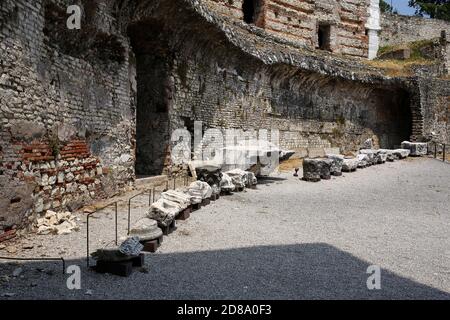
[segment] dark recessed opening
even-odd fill
[[[243,8],[244,17],[244,21],[247,23],[254,23],[255,19],[254,15],[255,11],[254,2],[253,0],[244,0],[242,10]]]
[[[263,27],[263,13],[264,1],[262,0],[244,0],[243,3],[242,8],[244,16],[244,22],[248,23],[249,24],[254,24],[260,27]]]
[[[20,197],[16,197],[10,200],[11,205],[12,204],[18,203],[21,202],[21,198]]]
[[[136,153],[135,171],[138,178],[165,174],[165,162],[170,151],[169,108],[173,89],[173,85],[170,79],[170,71],[174,69],[169,53],[167,40],[169,36],[157,21],[147,20],[130,26],[128,30],[135,56],[136,72]],[[188,81],[188,66],[181,62],[175,69],[182,86],[186,86]]]
[[[330,46],[331,40],[331,29],[330,25],[324,24],[320,24],[318,30],[318,48],[321,50],[326,50],[331,51],[331,44]]]

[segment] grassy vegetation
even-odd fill
[[[411,51],[411,55],[409,59],[402,60],[392,59],[377,59],[370,61],[366,61],[369,65],[380,68],[385,69],[386,73],[391,76],[404,76],[411,75],[411,67],[415,65],[426,65],[433,64],[437,61],[423,55],[422,50],[424,48],[431,46],[436,43],[436,39],[431,39],[429,40],[424,40],[408,43],[391,46],[384,46],[379,49],[378,55],[380,56],[387,53],[392,52],[403,49],[409,48]]]

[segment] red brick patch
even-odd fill
[[[15,237],[16,235],[16,230],[10,230],[5,232],[1,234],[0,235],[0,242],[3,242],[11,239]]]

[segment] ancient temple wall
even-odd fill
[[[26,224],[34,219],[34,215],[50,209],[76,208],[83,204],[121,190],[132,181],[134,172],[134,153],[133,140],[134,134],[133,91],[129,76],[134,68],[129,62],[127,40],[120,37],[108,37],[109,32],[113,32],[112,19],[104,3],[100,3],[94,12],[101,13],[101,17],[94,13],[96,30],[99,37],[92,42],[89,37],[83,38],[93,31],[92,24],[82,24],[81,32],[73,31],[75,43],[66,42],[58,28],[66,22],[66,9],[69,2],[19,1],[5,0],[0,2],[0,151],[0,231]],[[108,50],[108,43],[114,43],[123,56],[114,55],[102,50]]]

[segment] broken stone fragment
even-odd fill
[[[368,139],[362,144],[362,148],[360,149],[373,149],[373,141],[372,139]]]
[[[371,149],[362,149],[358,152],[361,154],[367,155],[368,159],[368,165],[373,165],[377,164],[376,151]]]
[[[63,212],[57,213],[53,211],[49,210],[45,214],[44,218],[40,218],[36,220],[37,233],[40,235],[55,234],[61,235],[62,234],[68,234],[74,231],[78,231],[79,227],[77,226],[75,217],[69,212]]]
[[[193,181],[188,188],[188,193],[192,196],[197,198],[197,201],[200,196],[202,200],[210,198],[212,196],[213,190],[209,184],[205,182],[201,181]]]
[[[402,141],[401,148],[404,149],[409,150],[411,156],[424,156],[426,155],[428,150],[428,146],[427,143],[421,143],[404,141],[403,143]]]
[[[364,168],[368,167],[371,163],[369,158],[368,155],[364,154],[359,154],[357,155],[358,163],[358,168]]]
[[[130,235],[135,237],[139,237],[139,238],[141,242],[145,242],[153,240],[159,238],[163,235],[163,231],[159,228],[156,220],[151,219],[147,218],[142,218],[144,219],[139,220],[135,225],[130,231]]]
[[[139,237],[131,237],[126,240],[120,245],[119,250],[122,254],[127,255],[133,257],[139,256],[139,255],[141,251],[144,247],[140,242],[140,241]]]
[[[235,186],[232,181],[231,177],[226,173],[223,173],[222,175],[221,186],[220,184],[221,190],[223,190],[225,192],[231,192],[235,190]]]
[[[191,196],[187,194],[180,191],[174,190],[169,190],[167,191],[162,193],[161,196],[164,199],[178,204],[181,210],[183,210],[190,206],[191,202]]]
[[[105,261],[114,262],[126,261],[138,256],[143,248],[143,246],[140,242],[140,239],[137,237],[131,237],[123,241],[119,247],[103,248],[97,250],[90,255],[97,260]]]
[[[378,151],[375,155],[375,160],[377,164],[384,164],[387,160],[388,155],[385,153],[384,153]]]
[[[393,149],[393,154],[399,159],[403,159],[408,157],[410,154],[410,150],[406,149],[395,149],[394,151]]]
[[[342,171],[345,172],[351,172],[357,170],[359,162],[358,158],[344,158],[342,166]]]
[[[147,214],[148,218],[156,220],[161,225],[165,227],[169,226],[175,218],[181,211],[181,207],[177,203],[161,198],[156,202],[151,205],[148,215]]]
[[[394,156],[393,150],[383,149],[379,149],[378,152],[380,154],[385,154],[386,156],[386,161],[392,162],[398,159],[395,155]]]
[[[228,176],[230,176],[232,180],[232,181],[236,188],[245,188],[245,187],[247,184],[247,172],[243,170],[239,169],[234,169],[227,172]]]
[[[322,179],[331,179],[331,167],[334,160],[328,159],[304,159],[303,164],[303,180],[307,181],[316,182],[320,181]]]
[[[247,171],[246,173],[247,175],[247,186],[250,187],[257,185],[257,179],[254,173],[252,172]]]
[[[342,174],[342,168],[344,160],[344,156],[340,155],[333,154],[329,154],[325,157],[332,160],[331,168],[330,170],[332,175],[337,176],[341,176]]]
[[[197,180],[205,182],[209,184],[213,189],[213,194],[220,194],[220,183],[222,178],[222,174],[220,166],[209,164],[204,162],[198,163],[200,164],[192,163],[195,168]]]

